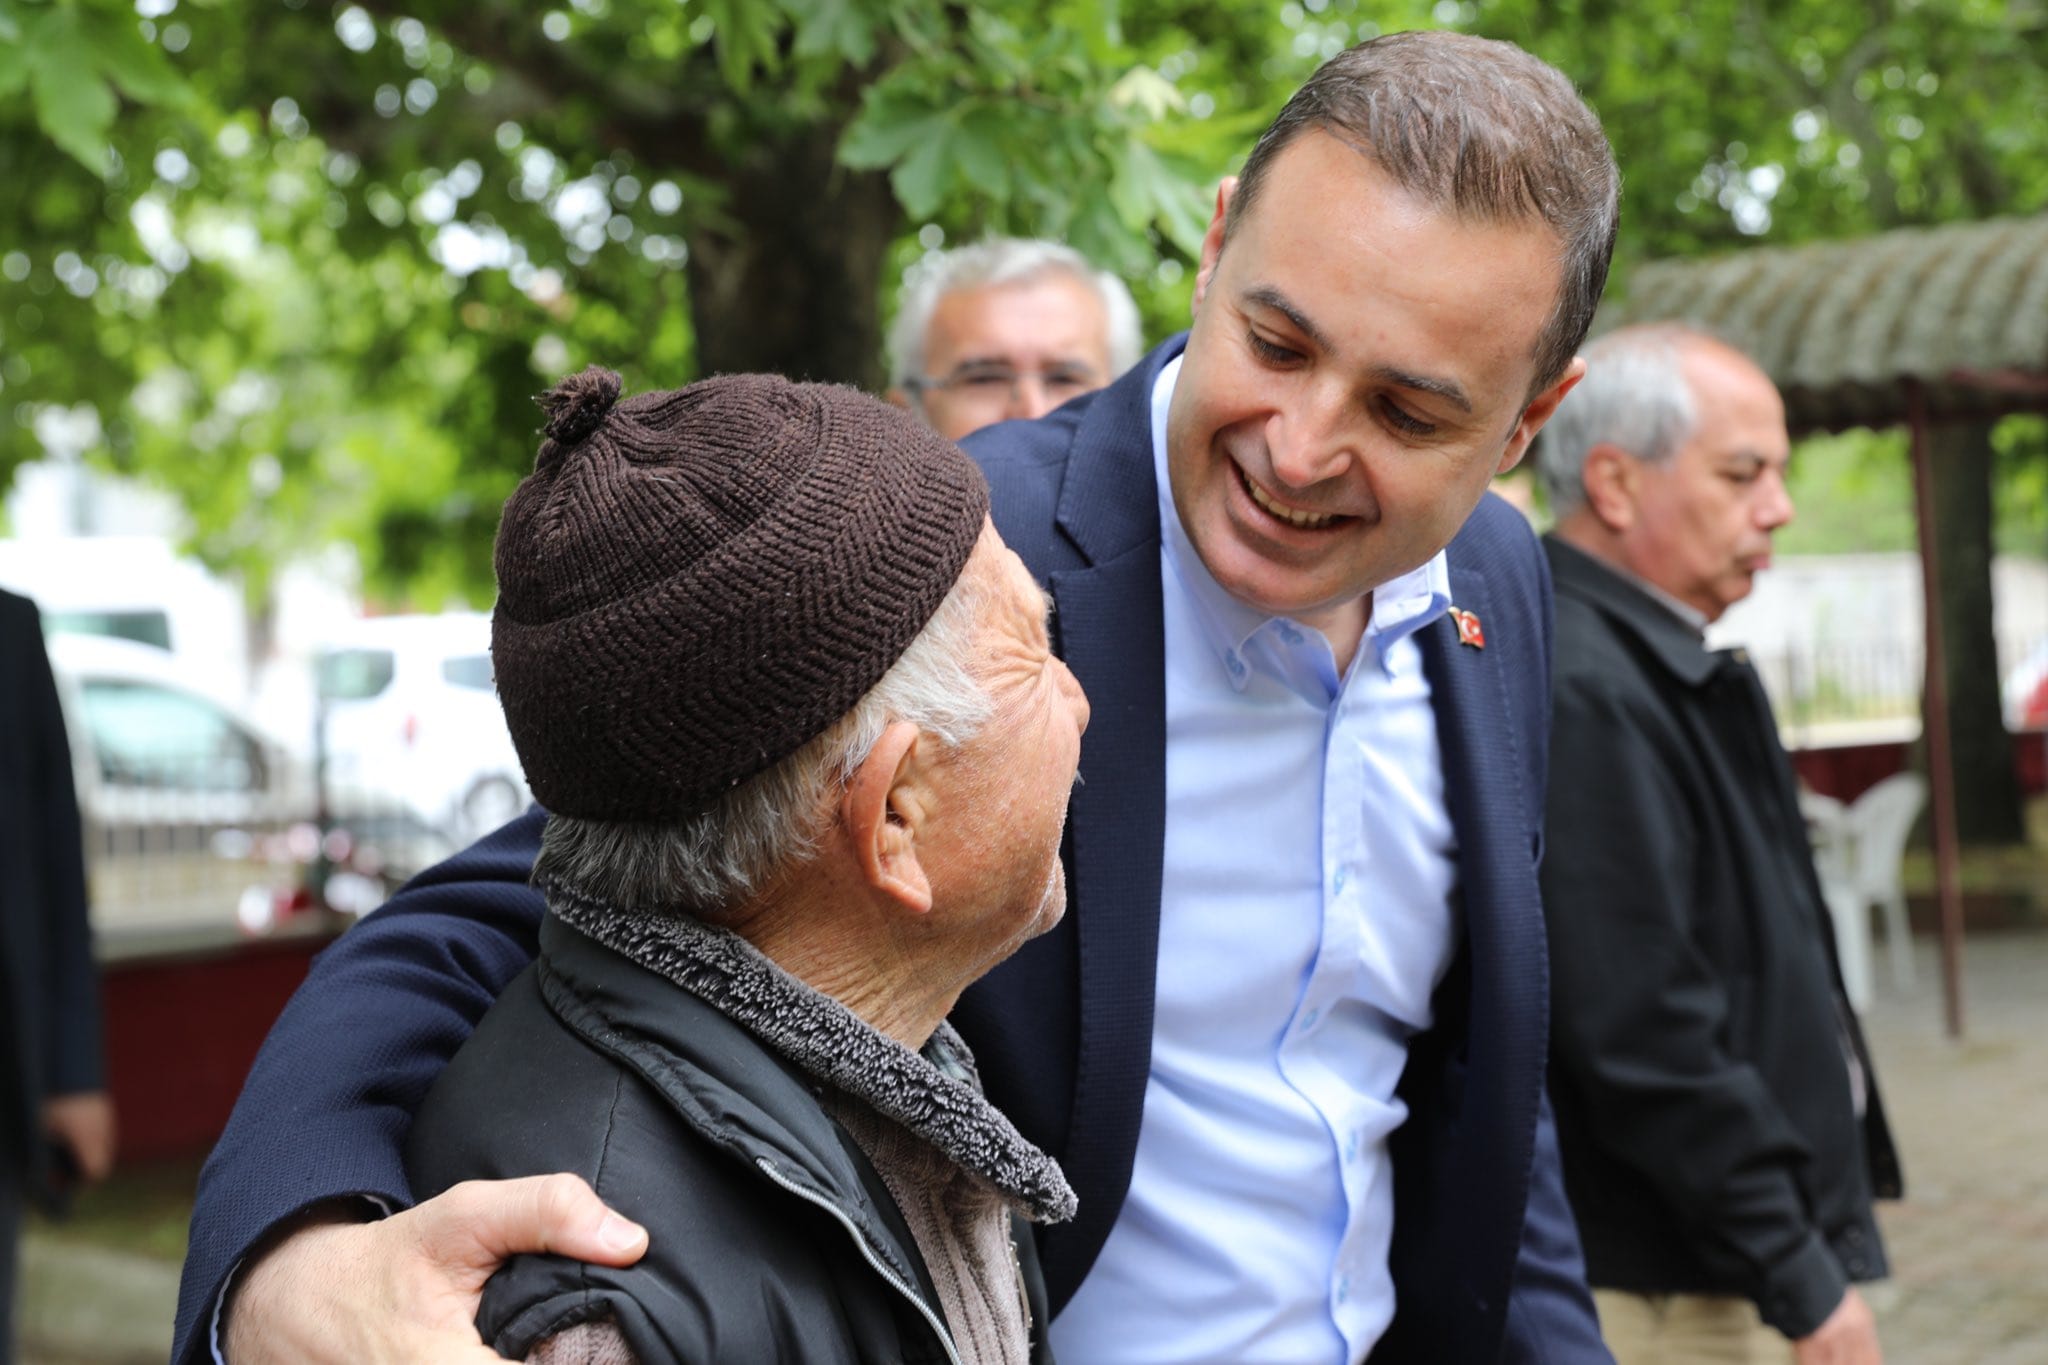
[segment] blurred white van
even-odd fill
[[[343,824],[372,825],[379,814],[403,814],[459,848],[522,813],[531,798],[494,690],[489,652],[490,618],[481,612],[366,618],[335,631],[315,653],[314,668],[322,714],[327,790],[333,816]]]

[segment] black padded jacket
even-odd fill
[[[569,1171],[583,1176],[610,1205],[650,1229],[650,1247],[639,1264],[619,1270],[545,1256],[518,1256],[488,1282],[477,1322],[484,1340],[502,1355],[519,1360],[541,1339],[584,1321],[611,1317],[643,1362],[958,1362],[914,1240],[876,1171],[820,1105],[821,1085],[713,1006],[551,916],[542,926],[540,958],[513,982],[432,1090],[409,1135],[408,1168],[417,1195],[426,1198],[462,1180]],[[1033,1326],[1034,1360],[1046,1361],[1044,1288],[1026,1223],[1013,1218],[1013,1234]],[[952,1034],[943,1028],[923,1055],[950,1071]]]

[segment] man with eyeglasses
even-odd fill
[[[1126,286],[1113,273],[1097,269],[1072,248],[1047,240],[997,237],[925,257],[907,271],[895,321],[889,334],[890,402],[918,413],[941,435],[955,440],[998,421],[1040,417],[1081,394],[1104,387],[1136,362],[1142,348],[1138,311]]]

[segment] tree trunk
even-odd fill
[[[1991,423],[1940,424],[1929,432],[1935,508],[1934,539],[1940,559],[1942,621],[1955,783],[1958,838],[1965,846],[2019,843],[2026,838],[2011,741],[2004,727],[1994,623],[1991,565],[1993,540]]]
[[[700,226],[689,233],[687,271],[700,374],[769,370],[799,379],[840,382],[879,392],[883,378],[880,294],[887,253],[900,227],[901,214],[884,173],[849,171],[833,162],[839,127],[814,125],[772,145],[756,147],[726,179],[729,198],[718,212],[699,216]]]

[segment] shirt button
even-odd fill
[[[1348,869],[1339,866],[1334,875],[1333,882],[1334,890],[1338,893],[1342,893],[1348,882]]]
[[[1292,626],[1284,623],[1280,626],[1280,633],[1283,640],[1290,645],[1299,645],[1303,638],[1300,632]]]
[[[1320,1007],[1311,1007],[1302,1018],[1302,1028],[1311,1029],[1317,1024],[1321,1016]]]
[[[1241,658],[1234,652],[1227,656],[1227,666],[1230,673],[1234,676],[1241,677],[1245,671],[1245,666]]]
[[[1335,1288],[1335,1300],[1340,1306],[1348,1301],[1349,1283],[1349,1276],[1339,1276]]]

